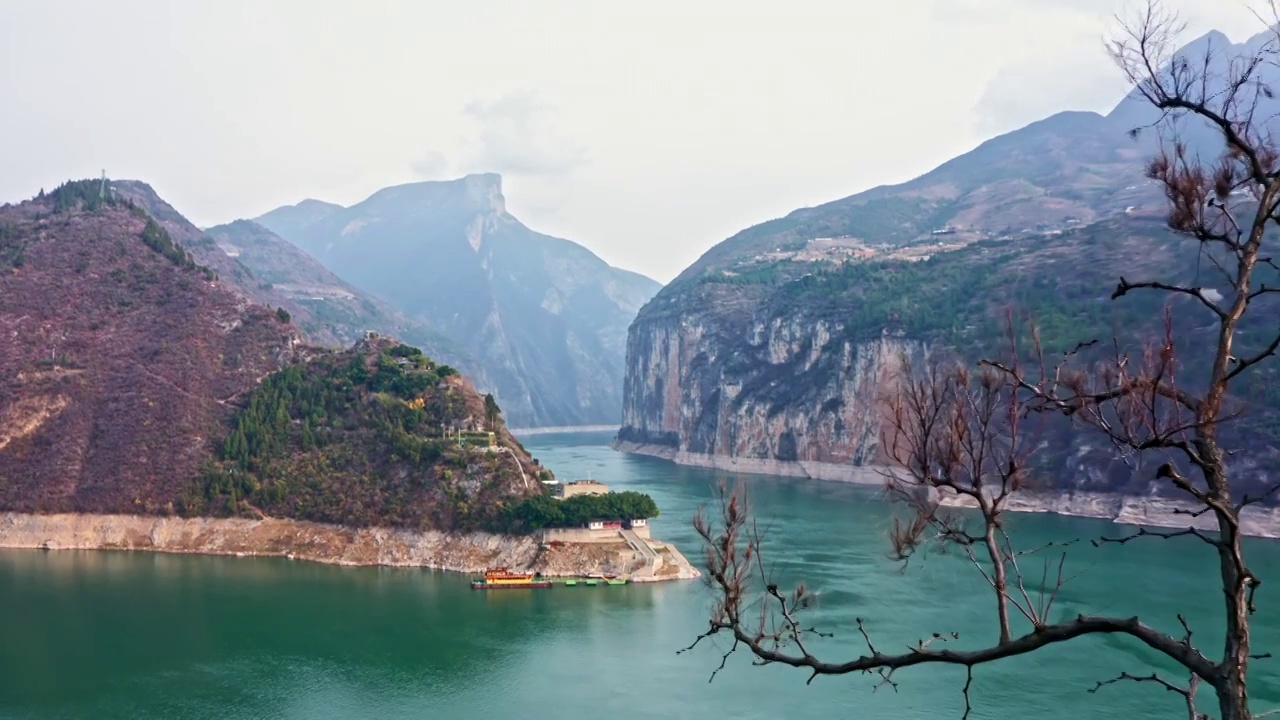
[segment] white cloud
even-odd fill
[[[410,163],[410,168],[416,177],[422,180],[433,180],[448,179],[452,174],[452,166],[448,159],[443,153],[436,151],[428,151]]]
[[[1004,133],[1065,110],[1089,110],[1105,113],[1125,94],[1126,86],[1119,71],[1108,63],[1096,61],[1103,51],[1100,39],[1082,37],[1080,43],[1052,54],[1040,54],[1001,67],[986,84],[974,108],[976,130],[984,137]]]
[[[460,164],[468,172],[493,171],[506,174],[528,176],[563,176],[585,164],[590,159],[585,147],[557,131],[554,110],[529,92],[506,94],[490,101],[474,100],[465,105],[464,111],[477,129],[464,150]]]
[[[1000,31],[1000,65],[988,78],[973,108],[974,128],[979,135],[988,136],[1010,131],[1063,110],[1089,110],[1106,114],[1129,90],[1105,50],[1106,38],[1114,33],[1118,19],[1129,19],[1142,5],[1142,0],[1047,0],[1032,4],[1023,0],[957,0],[957,5],[948,6],[945,12],[957,21],[981,19],[983,29]],[[1185,21],[1188,29],[1181,39],[1185,43],[1215,27],[1240,40],[1260,29],[1243,0],[1185,0],[1167,5]]]

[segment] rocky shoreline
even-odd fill
[[[1193,518],[1177,511],[1196,510],[1196,506],[1171,498],[1155,496],[1134,496],[1086,491],[1048,492],[1024,491],[1010,501],[1009,509],[1015,512],[1056,514],[1109,520],[1119,524],[1151,527],[1216,529],[1216,521],[1208,514]],[[665,459],[679,464],[738,472],[874,485],[883,485],[885,468],[812,462],[793,462],[708,455],[684,452],[666,446],[650,445],[615,440],[610,444],[615,450]],[[1245,535],[1268,538],[1280,538],[1280,507],[1263,507],[1254,505],[1244,509],[1241,514],[1242,529]],[[944,495],[941,499],[943,505],[962,507],[973,504],[970,499]]]
[[[656,540],[649,543],[663,553],[664,571],[646,573],[627,543],[563,543],[545,548],[535,536],[508,536],[485,533],[453,534],[380,528],[356,528],[287,519],[187,518],[153,516],[77,514],[35,514],[0,512],[0,548],[64,550],[128,550],[211,555],[272,556],[340,565],[418,567],[465,573],[479,573],[488,567],[501,566],[553,576],[578,576],[593,573],[613,573],[640,583],[695,578],[701,575],[673,546]]]

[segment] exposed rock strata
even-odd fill
[[[802,316],[734,320],[722,314],[718,317],[661,317],[633,324],[628,344],[627,386],[619,442],[647,446],[680,463],[766,473],[840,479],[844,466],[873,464],[879,457],[881,390],[907,359],[918,364],[930,355],[928,344],[886,332],[880,338],[864,341],[847,339],[839,322]],[[700,461],[700,456],[714,456],[715,460]]]
[[[240,519],[184,518],[120,515],[0,513],[0,547],[55,550],[74,549],[109,549],[240,556],[278,556],[340,565],[424,567],[459,572],[475,573],[494,566],[537,571],[549,576],[582,575],[595,572],[628,576],[645,565],[627,544],[568,544],[546,550],[533,536],[503,536],[484,533],[454,534],[375,528],[359,529],[287,519]],[[667,554],[666,563],[678,566],[676,573],[660,573],[646,581],[654,581],[697,577],[699,573],[677,552]]]

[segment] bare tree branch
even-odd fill
[[[1205,678],[1217,678],[1218,668],[1195,649],[1142,623],[1138,618],[1112,618],[1081,615],[1067,622],[1042,625],[1031,632],[993,646],[969,651],[916,647],[903,654],[886,654],[872,645],[860,618],[858,623],[868,646],[868,654],[844,662],[822,661],[802,645],[805,632],[793,617],[799,599],[807,593],[801,587],[789,598],[772,585],[752,591],[753,572],[743,572],[745,558],[756,556],[760,549],[755,538],[745,532],[748,514],[742,489],[721,495],[721,524],[717,527],[700,514],[694,525],[709,549],[708,581],[720,591],[709,629],[692,644],[725,631],[763,661],[808,669],[813,676],[865,672],[891,671],[923,664],[945,664],[971,666],[1022,655],[1050,645],[1090,634],[1121,634],[1131,636]],[[745,612],[758,599],[775,605],[787,620],[777,630],[745,623]]]
[[[1132,290],[1145,288],[1161,290],[1174,293],[1185,294],[1195,298],[1219,317],[1225,317],[1226,313],[1205,295],[1202,288],[1196,287],[1186,287],[1155,281],[1133,283],[1129,282],[1122,276],[1116,289],[1110,297],[1114,300],[1122,297]]]
[[[1231,356],[1230,360],[1234,362],[1234,366],[1225,377],[1225,382],[1229,382],[1241,374],[1248,368],[1253,366],[1275,355],[1280,346],[1280,334],[1278,334],[1264,349],[1254,356],[1242,360]]]
[[[1125,672],[1109,680],[1099,682],[1092,688],[1087,691],[1092,694],[1106,686],[1126,681],[1130,681],[1138,683],[1153,683],[1162,687],[1167,691],[1176,693],[1184,698],[1189,720],[1200,720],[1205,717],[1196,711],[1196,693],[1199,683],[1198,677],[1192,675],[1188,687],[1182,687],[1160,678],[1155,672],[1145,676],[1136,676]]]
[[[1195,537],[1212,546],[1219,547],[1219,541],[1212,538],[1195,528],[1188,528],[1176,531],[1157,531],[1139,527],[1135,533],[1127,536],[1117,538],[1101,537],[1092,542],[1095,547],[1102,544],[1124,544],[1142,537],[1150,537],[1166,539],[1189,536]]]
[[[1161,678],[1155,673],[1145,676],[1135,676],[1123,671],[1118,677],[1107,680],[1097,682],[1094,688],[1088,690],[1091,694],[1096,692],[1103,687],[1109,685],[1124,681],[1143,682],[1152,682],[1160,685],[1169,691],[1175,692],[1184,696],[1188,696],[1190,691],[1186,688],[1175,685]]]

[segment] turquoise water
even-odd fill
[[[122,552],[0,551],[0,718],[599,718],[959,718],[963,673],[919,668],[897,674],[898,692],[862,676],[819,678],[806,687],[806,673],[781,667],[753,667],[745,653],[734,656],[713,683],[706,682],[726,644],[676,656],[703,628],[711,597],[699,581],[655,585],[476,593],[462,576],[411,569],[345,568],[275,559],[180,556]],[[987,643],[994,636],[989,592],[963,556],[934,556],[903,569],[885,559],[884,508],[871,490],[836,484],[743,475],[761,519],[771,524],[771,553],[784,580],[802,577],[821,596],[812,620],[836,636],[819,647],[822,654],[839,659],[863,651],[852,620],[861,615],[881,649],[899,649],[929,633],[959,631],[961,646]],[[1093,696],[1086,692],[1097,679],[1164,666],[1152,653],[1123,638],[1091,638],[977,669],[974,682],[975,718],[1183,718],[1177,696],[1149,686],[1112,686]],[[1152,625],[1174,631],[1177,611],[1188,615],[1204,648],[1218,648],[1213,560],[1208,548],[1193,540],[1072,548],[1066,566],[1073,578],[1056,607],[1061,612],[1140,613]],[[608,435],[533,436],[525,444],[564,479],[591,475],[616,487],[650,492],[664,512],[653,524],[655,536],[677,543],[693,561],[699,553],[688,521],[698,505],[713,498],[716,480],[731,475],[614,453],[604,446]],[[1270,542],[1251,543],[1253,569],[1264,579],[1254,641],[1259,650],[1280,650],[1280,620],[1267,589],[1280,581],[1280,545]],[[1020,516],[1014,530],[1024,544],[1120,532],[1108,523],[1050,516]],[[1280,705],[1280,666],[1261,662],[1250,679],[1258,711]]]

